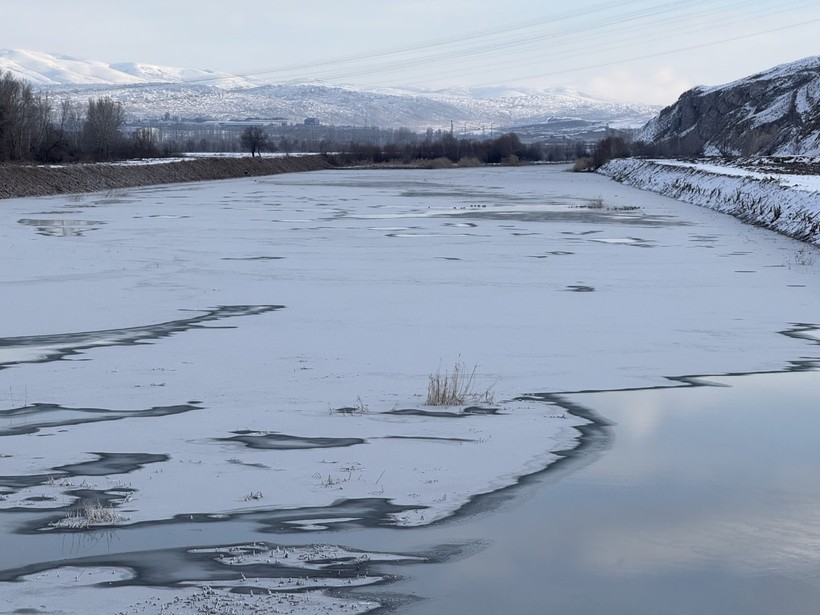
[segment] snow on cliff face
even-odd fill
[[[675,104],[662,110],[659,116],[649,122],[635,135],[637,140],[658,145],[663,153],[682,155],[820,155],[820,55],[780,66],[724,85],[712,87],[697,87],[683,94]]]

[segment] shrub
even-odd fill
[[[459,167],[478,167],[483,165],[480,160],[474,156],[467,156],[460,159],[457,163]]]
[[[422,168],[429,169],[439,169],[450,168],[453,166],[453,162],[449,158],[445,157],[438,157],[431,160],[426,160],[422,162]]]
[[[592,161],[591,157],[578,157],[575,162],[572,169],[573,172],[584,172],[592,170]]]

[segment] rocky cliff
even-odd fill
[[[719,155],[732,156],[820,154],[820,57],[810,57],[799,61],[779,66],[731,83],[714,87],[697,87],[684,93],[675,104],[664,109],[635,135],[635,140],[649,144],[659,155]]]

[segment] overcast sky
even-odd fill
[[[593,95],[651,104],[669,104],[692,85],[719,85],[779,64],[820,54],[820,3],[816,0],[622,0],[618,1],[488,0],[170,0],[3,0],[4,26],[3,47],[41,51],[112,63],[133,62],[215,70],[244,75],[257,74],[273,81],[322,81],[339,84],[428,87],[523,86],[533,88],[568,86]]]

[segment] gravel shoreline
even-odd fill
[[[267,157],[240,157],[236,158],[214,157],[146,163],[112,163],[49,165],[0,165],[0,199],[92,192],[151,185],[224,179],[248,176],[259,176],[326,169],[331,167],[323,157],[316,155],[273,158]]]

